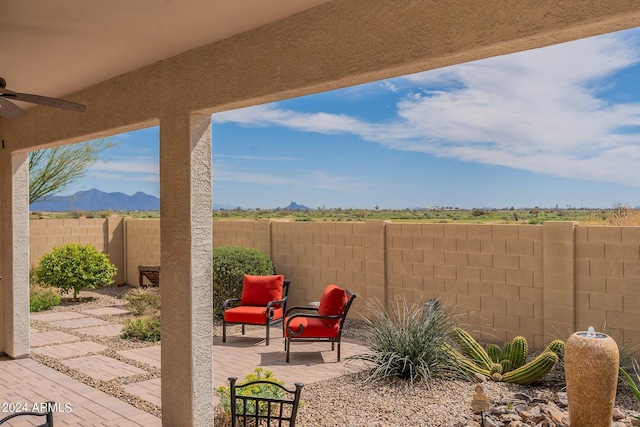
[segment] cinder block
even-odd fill
[[[543,257],[539,256],[519,256],[519,262],[520,270],[524,271],[537,272],[543,272]]]
[[[424,262],[425,264],[434,265],[443,265],[444,263],[444,253],[439,251],[425,251],[424,256]]]
[[[593,326],[597,331],[601,331],[606,323],[606,312],[602,310],[595,310],[586,308],[581,308],[578,310],[576,310],[576,325],[575,329],[568,334],[578,331],[587,331],[589,326]]]
[[[477,267],[487,269],[493,268],[493,255],[489,254],[469,253],[468,256],[469,267]]]
[[[481,298],[478,296],[462,295],[458,295],[456,303],[456,309],[463,310],[474,310],[479,311],[481,308]]]
[[[562,274],[544,273],[544,288],[547,289],[564,290],[571,291],[575,290],[575,276],[572,274]]]
[[[534,304],[531,302],[525,301],[511,300],[507,300],[506,305],[506,312],[508,315],[529,318],[534,318]]]
[[[418,263],[420,264],[412,264],[412,274],[415,275],[425,277],[433,277],[434,275],[434,266],[430,264]]]
[[[494,254],[506,254],[506,240],[487,240],[483,239],[481,242],[480,249],[481,253]]]
[[[396,249],[405,249],[409,248],[409,250],[412,246],[412,240],[411,236],[401,235],[394,235],[391,239],[391,246],[389,247]]]
[[[544,242],[543,251],[545,259],[548,258],[574,258],[574,246],[573,242],[567,241],[551,241],[549,242]]]
[[[621,227],[621,237],[622,243],[626,243],[637,244],[640,242],[640,227],[634,226],[628,227]]]
[[[574,235],[575,223],[571,222],[564,222],[548,221],[543,224],[543,239],[545,242],[558,241],[574,241]]]
[[[424,279],[423,278],[423,277],[418,276],[407,275],[403,276],[403,281],[402,285],[404,288],[418,290],[422,291]]]
[[[571,258],[562,258],[546,257],[545,255],[543,262],[543,266],[545,274],[557,274],[574,275],[574,260]]]
[[[576,259],[575,262],[575,275],[576,277],[581,276],[588,276],[590,273],[590,263],[588,259]]]
[[[506,300],[501,298],[487,297],[481,297],[481,309],[484,311],[502,314],[506,314]]]
[[[493,284],[493,297],[499,298],[507,300],[519,300],[520,296],[520,287],[514,286],[508,286],[504,284]]]
[[[504,270],[486,269],[481,269],[481,282],[485,282],[502,284],[506,283],[506,273]]]
[[[456,279],[456,266],[444,265],[438,265],[434,267],[434,277],[444,279]]]
[[[519,236],[518,234],[520,227],[517,225],[506,225],[500,224],[502,225],[491,225],[492,231],[492,239],[497,240],[518,240]]]
[[[533,286],[533,273],[529,271],[515,270],[506,270],[506,284],[513,286]]]
[[[590,260],[590,275],[598,277],[624,277],[624,266],[623,261],[603,260]]]
[[[444,229],[444,237],[448,239],[467,239],[467,224],[448,224]]]
[[[433,250],[434,248],[434,238],[432,237],[420,236],[413,236],[412,239],[412,247],[415,249],[429,250]]]
[[[543,300],[543,288],[536,288],[520,287],[520,301],[527,301],[532,302],[535,304],[537,303],[542,304]]]
[[[566,290],[550,289],[545,289],[543,294],[544,298],[544,303],[559,307],[565,307],[573,309],[575,306],[575,293],[573,289]]]
[[[456,248],[457,252],[476,253],[480,253],[480,239],[456,239]]]
[[[541,335],[544,333],[543,320],[538,318],[526,317],[521,317],[520,322],[520,329],[525,333],[529,333],[537,335]],[[529,345],[534,345],[535,338],[532,340],[527,340]]]
[[[444,224],[423,224],[422,234],[423,236],[436,237],[440,237],[440,238],[444,237]]]
[[[584,276],[576,277],[576,291],[582,292],[595,293],[606,293],[606,284],[608,279],[604,277]]]
[[[429,294],[433,295],[436,297],[444,293],[445,279],[437,278],[424,278],[424,291]]]
[[[640,246],[637,241],[635,244],[627,243],[605,243],[605,259],[609,260],[640,261]]]
[[[621,227],[599,226],[591,225],[587,227],[588,241],[593,242],[607,242],[611,243],[616,242],[622,242],[622,234]]]
[[[519,234],[519,240],[526,241],[543,241],[543,227],[536,225],[519,225],[518,236]]]
[[[457,267],[456,276],[458,280],[462,280],[476,282],[480,282],[480,269],[472,267]]]
[[[387,262],[402,262],[403,260],[403,253],[402,249],[393,249],[389,248],[387,251],[387,255],[386,258]]]
[[[473,281],[468,282],[468,291],[470,296],[487,297],[493,297],[493,285],[490,283],[479,282]]]
[[[519,256],[515,255],[508,255],[494,254],[493,257],[493,268],[497,269],[510,270],[519,270]]]
[[[629,313],[633,313],[640,314],[640,296],[634,295],[623,295],[623,311]]]
[[[583,309],[589,309],[590,305],[590,294],[585,292],[576,292],[575,295],[575,307],[577,311]]]
[[[520,329],[520,316],[513,316],[505,314],[494,313],[494,322],[493,327],[497,329],[508,331],[514,331]]]
[[[616,329],[629,329],[636,330],[640,324],[640,314],[638,313],[611,312],[607,312],[606,318],[607,326]]]
[[[412,274],[412,268],[411,264],[402,262],[395,262],[391,263],[391,270],[392,274],[397,275],[403,276],[404,275],[408,275]]]
[[[422,263],[423,261],[423,256],[424,252],[422,250],[412,249],[406,249],[402,251],[402,259],[404,262],[411,263]]]
[[[464,267],[468,266],[468,256],[466,253],[450,252],[445,252],[445,264],[450,265],[458,266],[460,267]]]
[[[467,224],[467,238],[472,239],[478,239],[476,240],[485,239],[490,240],[492,237],[492,229],[491,225],[479,224]]]
[[[526,240],[506,240],[506,254],[511,255],[519,255],[534,256],[534,242]]]
[[[624,289],[623,295],[640,295],[640,281],[634,280],[629,279],[629,280],[625,279],[623,283]]]
[[[624,276],[625,278],[629,278],[636,279],[640,278],[640,262],[630,261],[625,261],[623,264]]]
[[[464,281],[454,280],[445,280],[445,293],[457,295],[468,295],[468,282]]]
[[[563,323],[567,325],[573,325],[574,321],[575,310],[571,308],[571,309],[565,306],[556,306],[546,302],[543,308],[543,313],[545,324],[550,323]],[[545,326],[545,333],[547,330]]]
[[[604,242],[581,242],[576,245],[576,258],[593,259],[604,259]]]
[[[434,238],[434,251],[451,252],[456,252],[457,248],[457,244],[456,239],[442,238]]]
[[[401,224],[401,234],[404,236],[414,237],[415,236],[420,236],[422,233],[422,224],[410,224],[404,223],[406,224]]]

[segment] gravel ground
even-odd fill
[[[397,379],[393,379],[370,383],[365,381],[367,375],[360,373],[306,385],[302,395],[302,401],[297,420],[298,425],[319,427],[344,426],[466,426],[473,418],[470,405],[475,385],[468,382],[448,380],[444,381],[410,383]],[[492,402],[509,401],[518,392],[552,401],[556,400],[555,393],[562,390],[563,374],[561,365],[547,377],[545,383],[535,387],[493,382],[483,384],[486,392]],[[157,416],[162,416],[159,408],[125,392],[122,387],[123,380],[96,381],[66,367],[56,360],[48,357],[32,354],[32,358]],[[69,311],[80,311],[93,308],[125,305],[124,295],[133,288],[129,286],[113,286],[102,289],[80,292],[80,304],[67,296],[61,305],[48,312]],[[116,351],[149,346],[150,343],[111,338],[86,337],[85,339],[107,345],[109,349],[101,353],[147,370],[149,374],[127,379],[127,382],[152,379],[160,376],[159,370],[137,362],[123,359]],[[619,388],[616,406],[625,414],[640,414],[640,406],[624,384]],[[363,338],[364,325],[361,321],[349,319],[344,337],[356,339]],[[126,316],[100,316],[100,318],[121,324]],[[46,324],[32,320],[32,327],[45,330],[56,330]],[[221,335],[221,326],[214,323],[214,335]]]

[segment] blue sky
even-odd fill
[[[640,206],[640,28],[535,50],[517,53],[299,98],[212,115],[214,203],[245,208],[273,208],[286,206],[292,201],[314,208],[412,208],[429,206],[484,207],[611,207],[619,204]],[[112,137],[119,145],[103,154],[103,160],[89,170],[86,178],[67,192],[95,188],[109,192],[159,194],[158,159],[158,128],[150,128]]]

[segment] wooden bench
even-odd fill
[[[160,265],[155,265],[149,266],[151,265],[142,266],[138,266],[139,274],[139,283],[138,281],[139,286],[144,286],[143,279],[146,277],[151,284],[155,286],[159,286],[160,282]]]

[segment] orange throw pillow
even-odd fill
[[[323,316],[341,315],[343,313],[347,299],[346,291],[334,284],[330,284],[325,289],[322,296],[318,310],[318,313]],[[322,319],[324,323],[330,326],[334,325],[340,320],[336,319]]]
[[[249,306],[265,306],[271,301],[282,299],[282,291],[284,280],[284,275],[260,276],[245,275],[244,279],[240,305]]]

